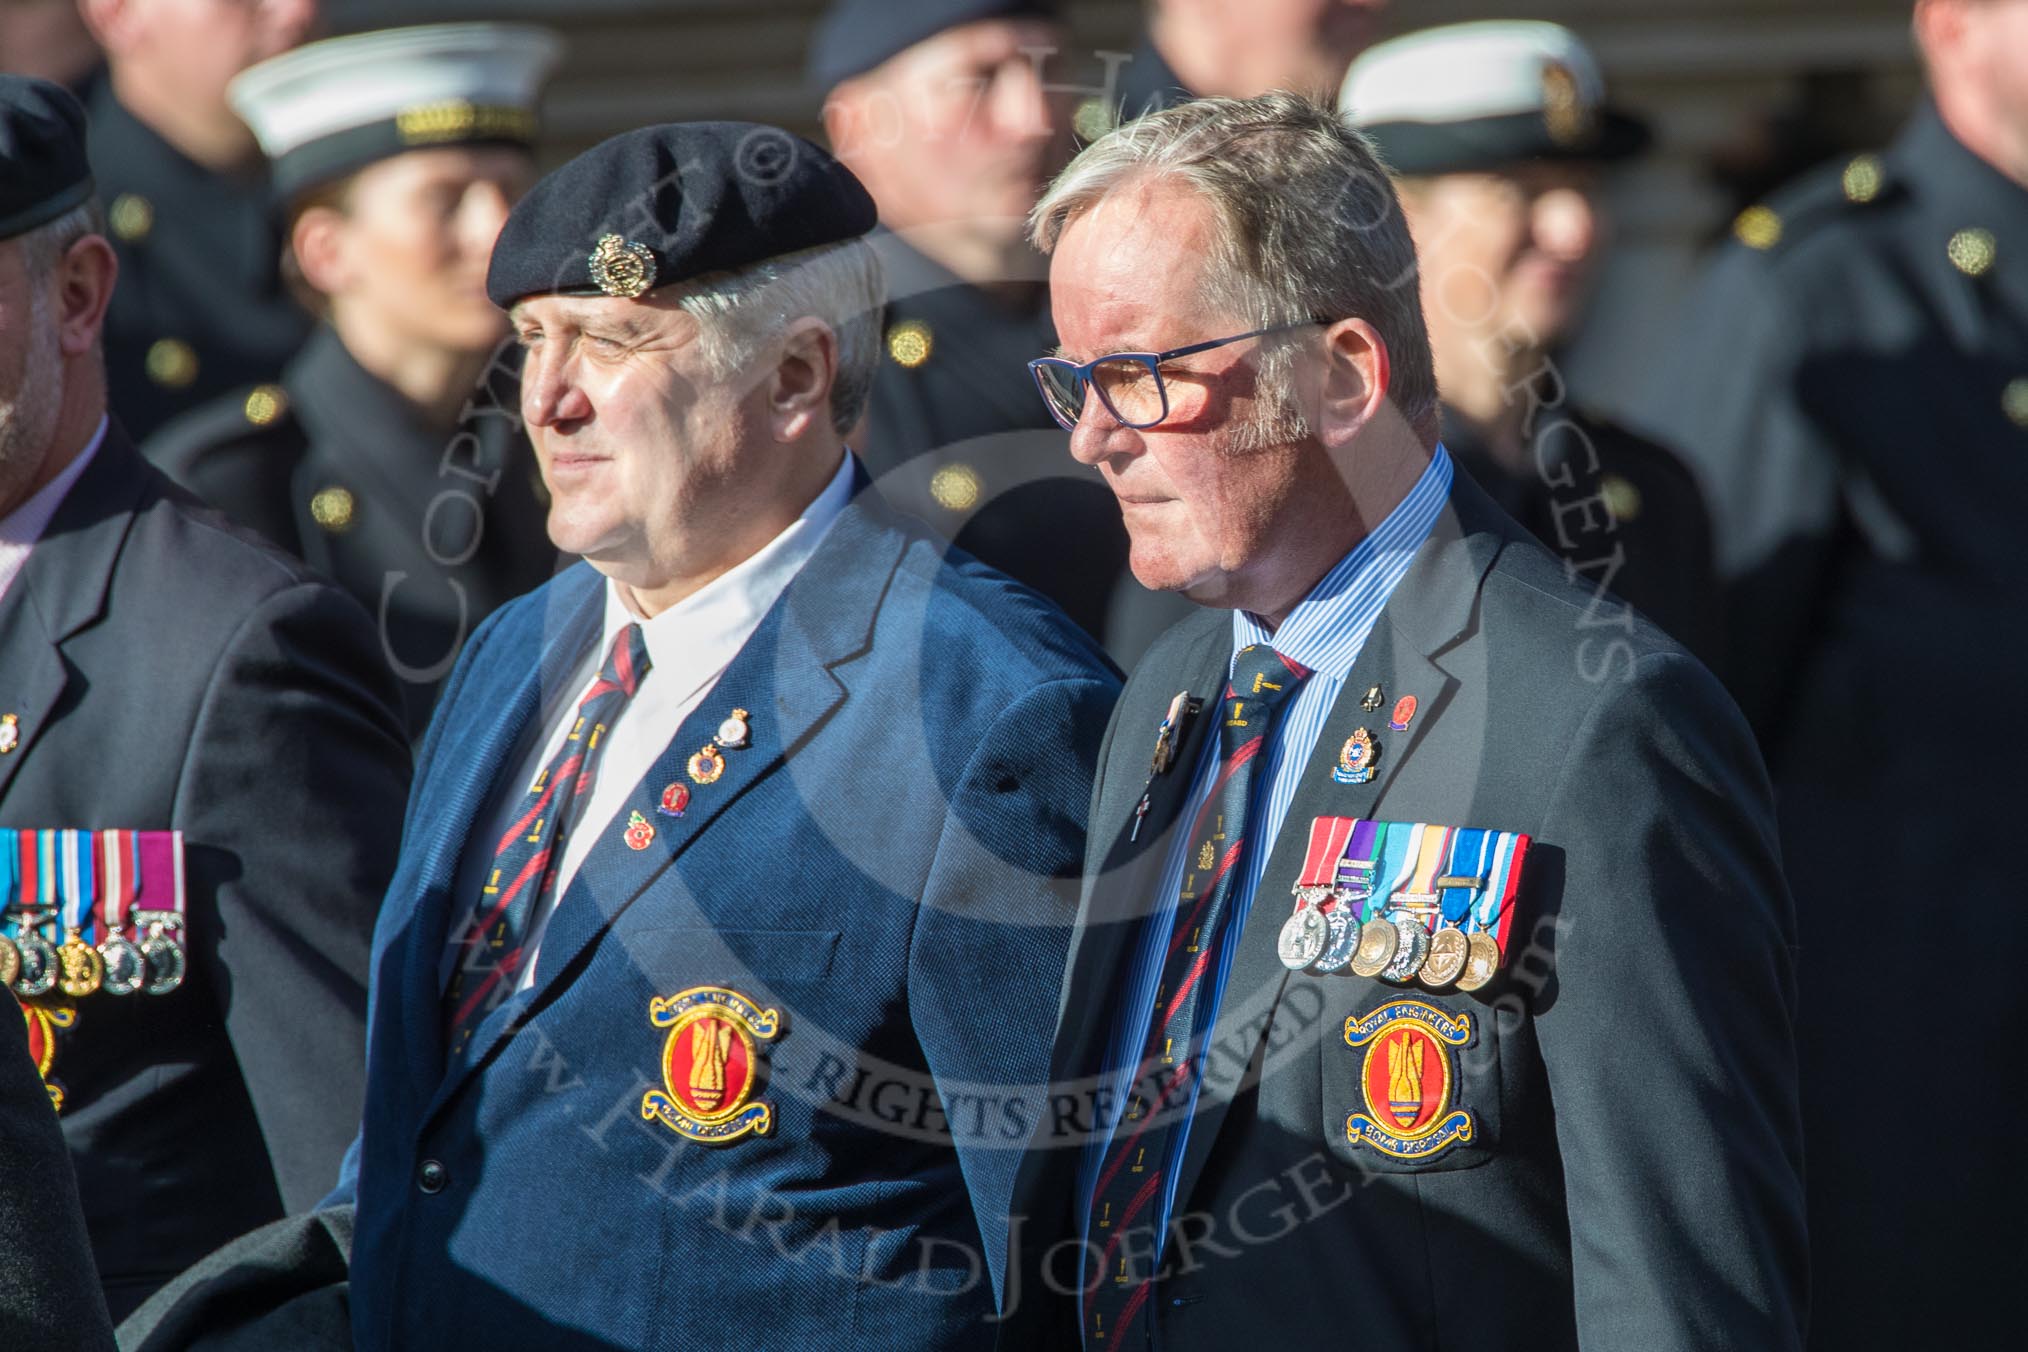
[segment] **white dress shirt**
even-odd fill
[[[851,496],[855,459],[848,453],[826,487],[795,522],[750,558],[654,618],[641,620],[630,610],[615,582],[606,581],[603,629],[597,649],[583,659],[572,685],[579,693],[554,712],[552,725],[495,799],[488,829],[470,836],[459,878],[484,878],[495,846],[521,813],[527,787],[558,751],[575,719],[576,709],[623,628],[640,622],[649,655],[649,669],[608,732],[590,796],[565,839],[549,906],[562,899],[577,871],[632,792],[669,745],[682,722],[697,710],[785,589],[813,554]],[[533,917],[520,987],[534,983],[549,909]],[[453,928],[443,970],[446,980],[458,957],[474,907],[466,908],[466,923]]]
[[[40,539],[63,499],[94,457],[107,432],[110,420],[103,414],[96,431],[83,451],[54,479],[0,520],[0,600],[7,592],[24,567],[35,545]]]

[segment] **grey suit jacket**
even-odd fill
[[[1807,1298],[1794,1034],[1793,915],[1778,861],[1767,778],[1744,722],[1710,674],[1657,630],[1571,584],[1558,564],[1460,474],[1447,511],[1375,626],[1307,762],[1235,956],[1180,1177],[1163,1272],[1149,1303],[1158,1346],[1175,1350],[1311,1344],[1342,1336],[1387,1349],[1786,1349],[1800,1346]],[[1156,726],[1179,689],[1216,705],[1231,655],[1230,615],[1214,611],[1179,625],[1154,646],[1130,680],[1108,732],[1095,793],[1085,890],[1054,1052],[1055,1096],[1017,1194],[1019,1265],[1002,1347],[1074,1346],[1079,1224],[1072,1192],[1127,946],[1160,868],[1190,775],[1147,776]],[[1322,814],[1526,831],[1534,838],[1505,972],[1476,995],[1285,971],[1274,953],[1313,818]],[[1419,1160],[1396,1159],[1348,1138],[1347,1115],[1360,1106],[1362,1053],[1347,1044],[1345,1024],[1403,995],[1472,1019],[1471,1042],[1456,1054],[1452,1100],[1475,1115],[1472,1140]],[[1376,779],[1361,786],[1334,782],[1338,747],[1361,726],[1382,743]],[[1388,706],[1404,694],[1420,703],[1406,733],[1388,730]],[[1177,761],[1189,767],[1217,720],[1199,715]],[[1136,842],[1127,836],[1145,784],[1152,804]],[[1360,700],[1376,684],[1387,702],[1371,713]]]

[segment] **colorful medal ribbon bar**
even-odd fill
[[[1520,833],[1501,832],[1486,886],[1473,913],[1471,930],[1491,934],[1504,958],[1508,947],[1514,912],[1513,901],[1519,890],[1525,858],[1531,837]]]
[[[60,864],[60,894],[61,924],[67,939],[90,939],[96,926],[97,879],[93,832],[67,829],[55,833]]]
[[[139,831],[107,830],[98,833],[100,861],[100,931],[102,943],[126,936],[139,890],[140,864]]]
[[[1396,893],[1391,899],[1391,908],[1407,912],[1422,920],[1426,927],[1431,927],[1440,910],[1436,881],[1447,859],[1454,828],[1426,824],[1419,826],[1418,856],[1408,890]]]
[[[1320,901],[1332,888],[1338,865],[1357,826],[1364,824],[1354,819],[1334,816],[1313,818],[1305,863],[1294,887],[1299,900]]]
[[[97,948],[106,967],[102,989],[113,995],[131,995],[143,989],[146,982],[146,959],[128,932],[138,895],[140,872],[140,832],[110,829],[99,834],[101,862],[100,869],[101,938]]]
[[[10,928],[13,923],[13,912],[24,903],[18,891],[19,877],[19,832],[12,830],[0,830],[0,912],[5,912],[5,922]]]
[[[1419,823],[1390,823],[1386,832],[1382,866],[1379,876],[1386,882],[1379,894],[1379,905],[1370,909],[1382,914],[1388,909],[1391,897],[1408,890],[1421,850],[1422,837],[1431,828]]]
[[[36,862],[36,905],[39,929],[52,923],[61,912],[61,864],[59,846],[59,832],[52,830],[32,831]],[[43,938],[55,937],[45,930]]]
[[[95,927],[97,891],[95,833],[67,828],[57,833],[61,876],[61,919],[64,938],[58,950],[60,965],[59,989],[68,997],[83,998],[99,992],[103,984],[104,960],[86,932]]]
[[[140,887],[134,908],[135,919],[148,927],[140,948],[146,960],[148,995],[168,995],[182,984],[188,967],[185,951],[175,932],[183,927],[186,907],[182,832],[178,831],[148,831],[139,833]]]
[[[1461,828],[1455,833],[1447,875],[1437,880],[1442,920],[1446,926],[1462,927],[1471,915],[1473,899],[1487,887],[1494,843],[1499,833],[1477,828]]]
[[[1360,819],[1355,822],[1343,855],[1336,867],[1335,883],[1338,902],[1352,908],[1357,919],[1363,919],[1364,903],[1375,893],[1381,866],[1380,845],[1386,833],[1386,825],[1370,819]]]

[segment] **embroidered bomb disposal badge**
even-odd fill
[[[764,1064],[757,1043],[775,1040],[782,1028],[780,1012],[762,1008],[733,990],[715,987],[694,987],[672,996],[651,999],[648,1016],[656,1027],[670,1029],[660,1060],[664,1089],[646,1092],[641,1105],[643,1120],[657,1120],[687,1139],[713,1144],[733,1141],[747,1134],[766,1135],[773,1126],[772,1106],[752,1099],[763,1080]]]
[[[1464,1047],[1471,1039],[1471,1015],[1463,1013],[1453,1016],[1418,1000],[1397,1000],[1345,1022],[1345,1040],[1350,1047],[1367,1049],[1360,1079],[1364,1108],[1348,1115],[1345,1132],[1350,1143],[1367,1145],[1399,1160],[1430,1159],[1455,1144],[1472,1140],[1475,1128],[1470,1111],[1451,1107],[1456,1090],[1452,1049]]]

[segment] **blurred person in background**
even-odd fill
[[[116,1320],[173,1274],[234,1235],[317,1201],[333,1184],[363,1101],[367,967],[375,906],[393,870],[410,770],[393,688],[366,615],[343,592],[199,504],[142,459],[107,406],[100,330],[118,275],[86,157],[84,109],[54,83],[0,76],[0,842],[0,970],[27,1011],[30,1039],[72,1155],[99,1283]]]
[[[1393,174],[1416,245],[1423,303],[1441,392],[1443,441],[1460,466],[1603,598],[1608,589],[1708,660],[1717,633],[1709,514],[1692,472],[1671,451],[1572,405],[1551,353],[1577,324],[1608,230],[1596,192],[1603,169],[1640,153],[1650,139],[1646,124],[1606,104],[1603,77],[1591,53],[1571,31],[1549,23],[1498,21],[1434,28],[1381,43],[1354,61],[1340,98],[1341,112],[1373,142]],[[1631,628],[1624,606],[1601,605],[1598,623]]]
[[[227,86],[244,68],[302,43],[319,18],[319,0],[78,0],[81,14],[105,54],[107,71],[89,97],[90,150],[122,275],[105,335],[110,395],[130,435],[141,443],[167,419],[235,387],[274,378],[308,333],[310,317],[283,287],[278,271],[279,239],[268,205],[266,168],[252,133],[227,102]]]
[[[232,98],[272,159],[275,197],[289,223],[286,264],[324,320],[278,382],[236,390],[166,426],[145,448],[150,458],[211,503],[341,583],[378,619],[383,650],[403,686],[407,727],[418,739],[466,636],[500,604],[548,580],[558,558],[546,535],[539,472],[520,426],[514,362],[502,353],[507,323],[484,293],[490,252],[511,207],[536,177],[532,148],[541,88],[562,50],[547,29],[453,23],[370,33],[318,42],[255,66],[233,82]]]
[[[2017,866],[1996,843],[2005,823],[2028,815],[2019,749],[2028,739],[2028,586],[2019,519],[2028,495],[2028,0],[1921,0],[1913,17],[1930,91],[1890,146],[1829,165],[1741,214],[1680,316],[1643,406],[1656,431],[1698,459],[1712,497],[1729,627],[1725,672],[1760,736],[1778,789],[1783,843],[1799,910],[1802,1080],[1816,1288],[1813,1346],[1831,1350],[2015,1345],[2020,1321],[2005,1293],[2017,1279],[2028,1172],[2005,1127],[2019,1114],[2019,1037],[2028,1024],[2028,990],[2008,961],[2028,944]],[[1909,1017],[1897,996],[1902,984],[1922,987],[1923,1017]],[[1979,909],[1962,927],[1934,908]]]
[[[0,0],[0,71],[52,80],[82,96],[100,61],[99,51],[80,15],[76,0]]]
[[[881,361],[862,434],[854,441],[885,496],[984,561],[1049,595],[1091,636],[1104,638],[1114,588],[1126,575],[1126,535],[1100,478],[1068,456],[1061,431],[1036,398],[1024,363],[1054,344],[1043,263],[1025,239],[1025,215],[1070,152],[1068,90],[1053,83],[1063,37],[1053,0],[928,0],[902,8],[883,0],[838,0],[817,31],[808,62],[812,85],[825,96],[823,116],[829,142],[877,201],[882,229],[872,237],[890,282]]]
[[[1278,89],[1328,98],[1338,90],[1353,59],[1377,38],[1388,0],[1153,0],[1147,33],[1120,73],[1116,99],[1122,121],[1202,95],[1251,98]]]

